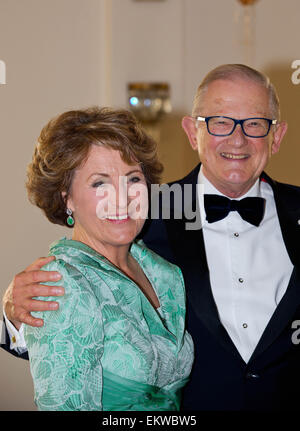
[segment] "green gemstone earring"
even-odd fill
[[[68,208],[67,208],[66,212],[68,216],[67,219],[67,223],[69,226],[73,226],[75,222],[73,217],[72,216],[72,210]]]

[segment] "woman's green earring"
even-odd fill
[[[68,214],[67,223],[69,226],[73,226],[75,222],[73,217],[72,216],[72,210],[68,208],[67,207],[66,213]]]

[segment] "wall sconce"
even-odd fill
[[[170,113],[172,109],[171,105],[169,84],[161,82],[132,82],[128,84],[128,100],[129,108],[141,122],[152,123],[158,121],[163,114]]]

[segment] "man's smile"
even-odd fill
[[[220,155],[224,158],[226,159],[241,160],[249,158],[251,156],[248,154],[236,154],[224,152],[221,152]]]

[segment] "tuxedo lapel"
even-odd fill
[[[200,164],[192,173],[181,182],[182,190],[189,190],[184,188],[184,184],[191,184],[192,188],[191,199],[184,199],[184,212],[180,218],[174,219],[174,211],[171,211],[171,216],[170,220],[165,220],[169,243],[175,258],[175,263],[182,268],[184,277],[189,307],[192,307],[195,314],[207,328],[213,336],[217,338],[221,345],[242,360],[234,344],[220,321],[217,308],[213,296],[210,281],[203,236],[203,232],[197,220],[192,221],[186,217],[187,214],[196,213],[200,214],[198,204],[197,191],[196,187],[199,169]],[[191,228],[194,222],[198,223],[199,229],[187,229],[187,225]]]
[[[270,184],[273,190],[276,207],[284,242],[288,253],[294,267],[286,292],[275,310],[256,348],[251,357],[250,361],[254,360],[261,354],[275,341],[286,326],[291,324],[291,320],[296,310],[300,305],[300,227],[299,223],[300,217],[300,199],[299,188],[291,186],[275,182],[263,172],[262,179]],[[297,189],[299,199],[296,199],[295,191]]]
[[[264,175],[264,176],[271,186],[273,190],[277,211],[284,242],[290,258],[293,264],[300,267],[300,193],[298,187],[289,186],[285,184],[278,183],[270,179],[268,176]],[[297,189],[298,199],[295,193]]]
[[[294,267],[287,290],[274,312],[251,357],[249,362],[254,360],[266,350],[278,337],[287,325],[291,325],[292,318],[300,304],[300,272],[299,268]]]

